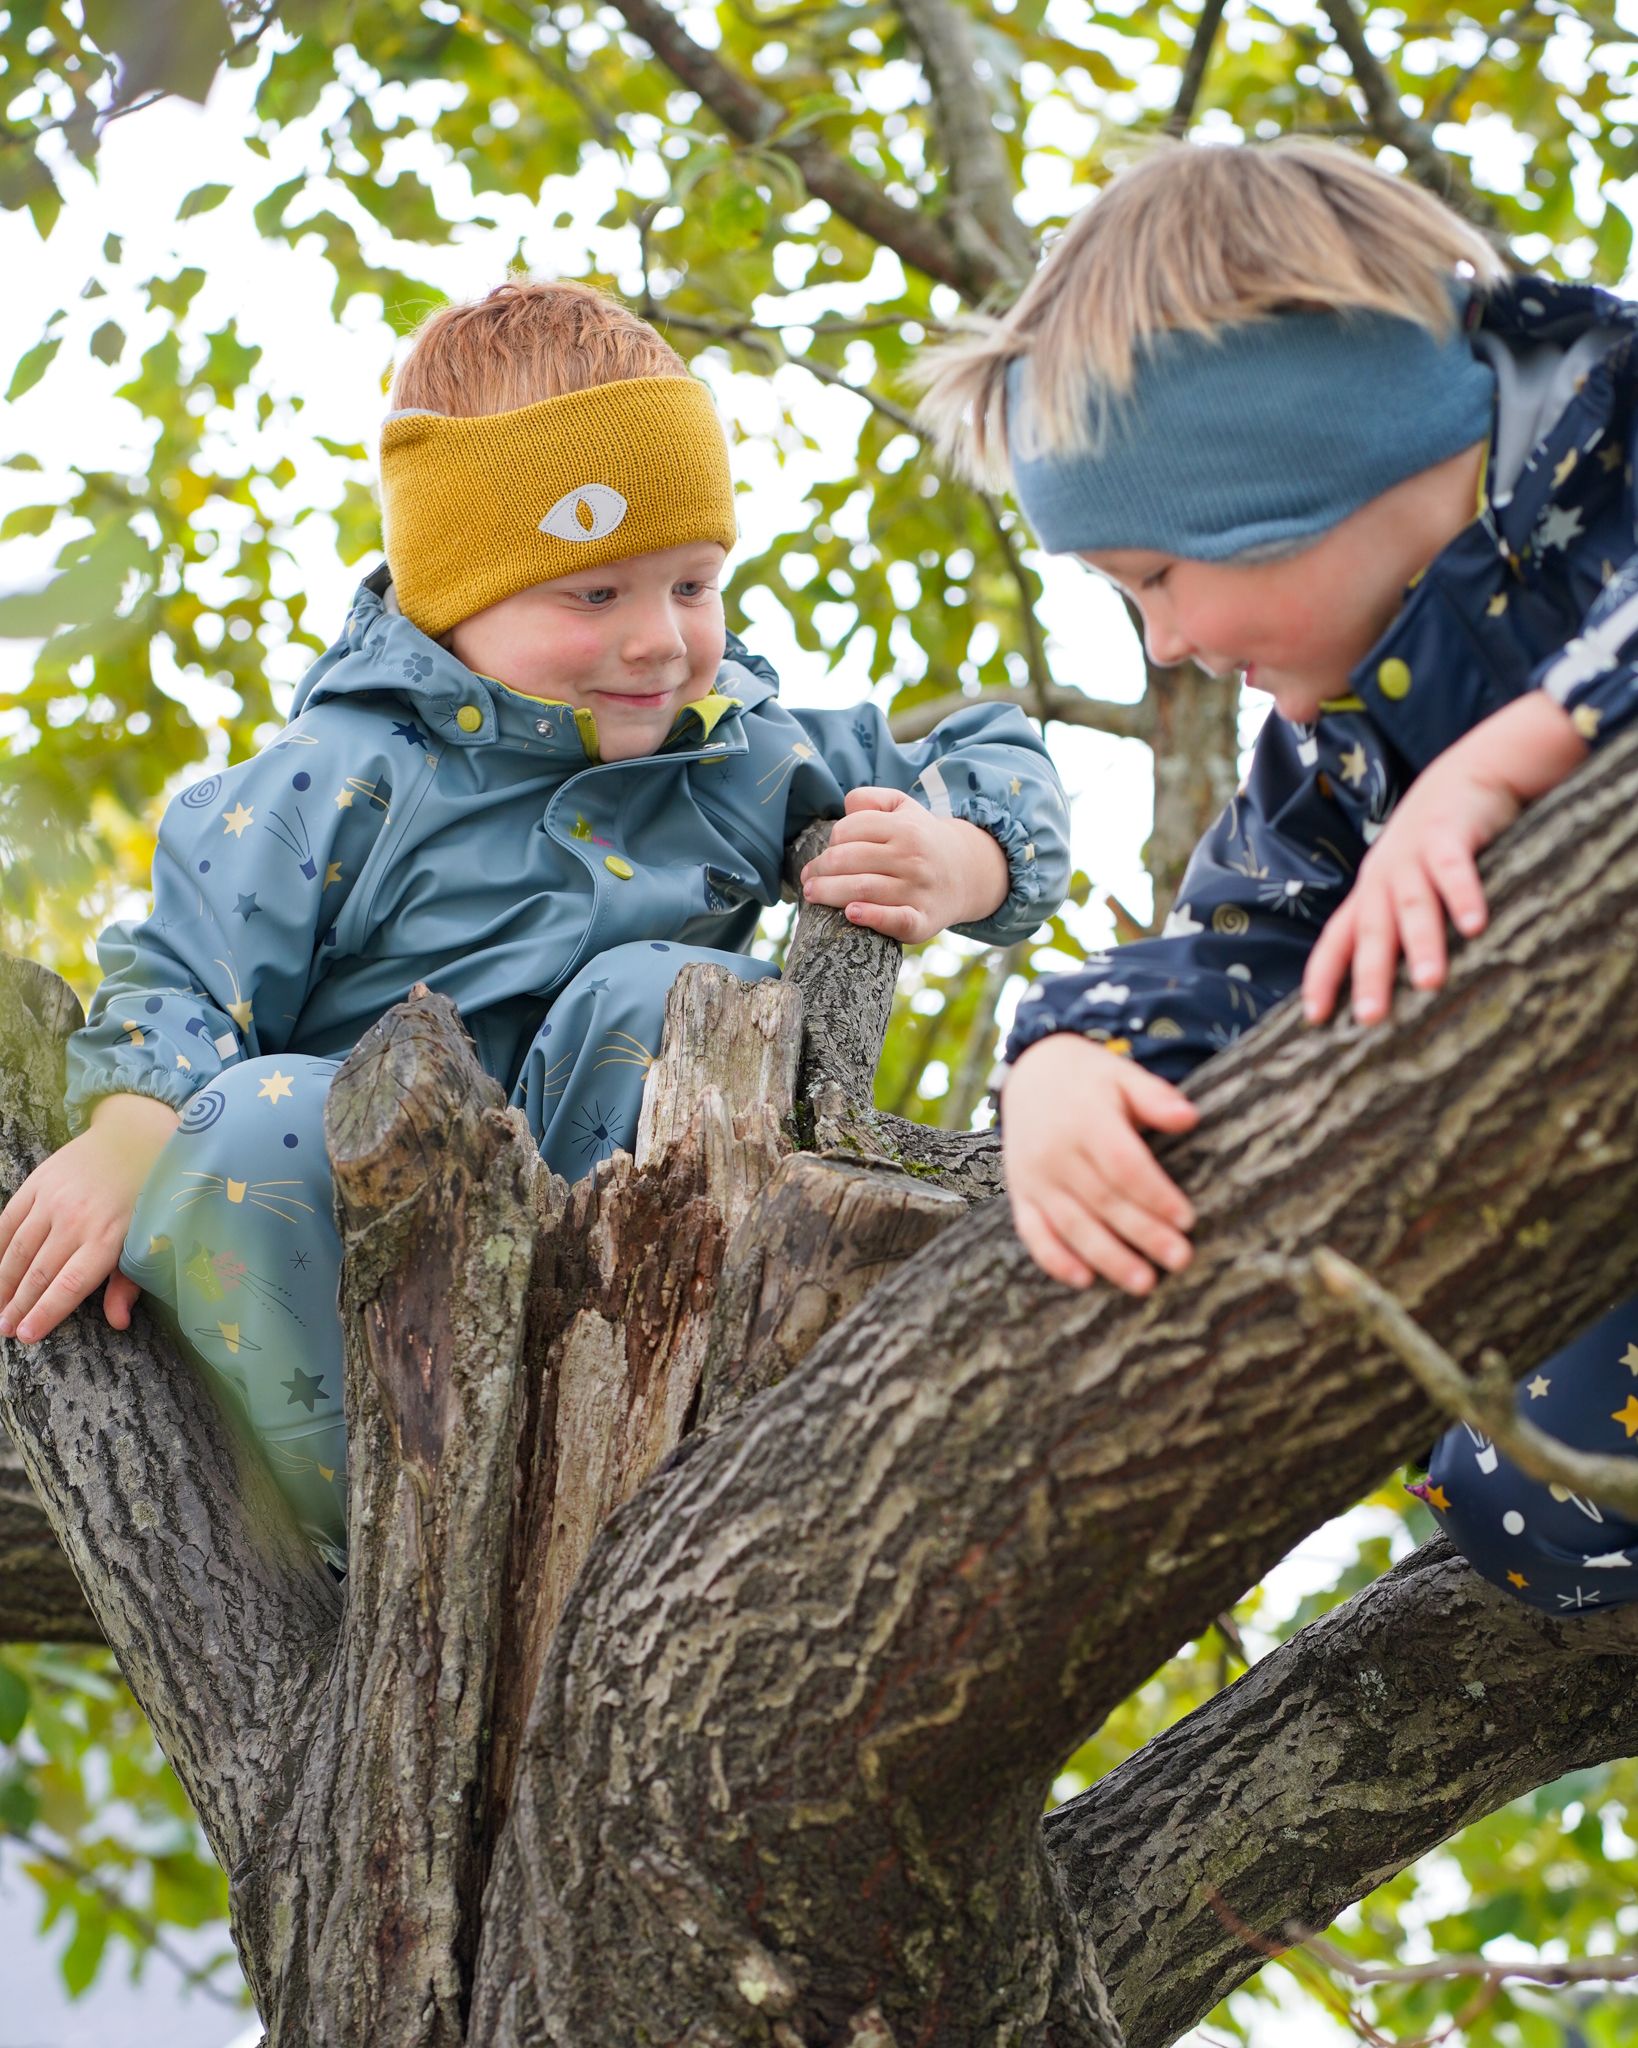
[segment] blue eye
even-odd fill
[[[577,599],[594,608],[604,608],[606,602],[613,600],[617,593],[610,587],[604,587],[576,593]]]

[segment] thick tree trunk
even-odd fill
[[[347,1255],[350,1571],[343,1602],[196,1384],[143,1329],[122,1338],[85,1312],[37,1351],[0,1346],[0,1410],[46,1513],[231,1874],[240,1949],[273,2043],[694,2044],[694,2048],[1166,2042],[1260,1961],[1229,1929],[1317,1922],[1464,1821],[1565,1767],[1632,1748],[1634,1627],[1619,1615],[1560,1625],[1503,1602],[1433,1549],[1300,1638],[1043,1828],[1043,1794],[1063,1755],[1174,1648],[1435,1426],[1416,1386],[1311,1281],[1310,1254],[1327,1241],[1379,1274],[1458,1357],[1497,1343],[1522,1360],[1561,1341],[1631,1281],[1621,1224],[1638,1189],[1638,841],[1630,741],[1529,817],[1492,871],[1493,922],[1437,998],[1404,997],[1393,1030],[1309,1032],[1280,1016],[1200,1076],[1201,1128],[1167,1155],[1200,1211],[1195,1265],[1146,1302],[1057,1289],[1027,1263],[998,1203],[969,1209],[938,1191],[982,1189],[993,1148],[958,1142],[911,1174],[858,1163],[920,1143],[859,1108],[893,956],[803,940],[785,986],[680,982],[638,1149],[570,1192],[551,1180],[439,1001],[417,997],[384,1019],[337,1079],[329,1121]],[[6,981],[0,1151],[9,1185],[50,1140],[56,1042],[72,1018],[39,975]],[[854,1039],[799,1038],[802,1005]],[[792,1156],[797,1133],[846,1158]]]

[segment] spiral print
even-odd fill
[[[181,1117],[179,1128],[184,1133],[195,1134],[208,1129],[218,1121],[225,1108],[225,1098],[217,1091],[208,1089],[193,1096],[186,1106]]]
[[[220,775],[212,775],[181,793],[180,802],[184,807],[194,810],[209,808],[217,799],[222,789],[222,779]]]
[[[1237,937],[1246,934],[1250,925],[1250,917],[1245,908],[1235,904],[1219,905],[1213,912],[1211,922],[1213,931],[1224,936]]]

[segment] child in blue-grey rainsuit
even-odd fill
[[[1417,987],[1443,980],[1446,912],[1469,934],[1486,919],[1474,853],[1638,713],[1638,515],[1633,489],[1638,309],[1593,288],[1506,277],[1486,243],[1430,196],[1323,144],[1164,152],[1118,178],[1068,232],[1006,321],[947,351],[933,370],[929,412],[949,448],[979,465],[1007,456],[1020,502],[1049,550],[1077,555],[1140,608],[1150,659],[1233,671],[1274,698],[1244,786],[1193,855],[1163,933],[1031,989],[1010,1036],[1002,1118],[1008,1182],[1019,1234],[1043,1268],[1074,1286],[1104,1277],[1138,1293],[1188,1262],[1192,1211],[1138,1133],[1189,1128],[1196,1112],[1174,1085],[1301,985],[1311,1022],[1328,1016],[1346,971],[1361,1021],[1384,1017],[1401,948]],[[1420,1493],[1479,1570],[1499,1586],[1554,1615],[1638,1597],[1638,1528],[1589,1501],[1525,1478],[1478,1433],[1457,1427],[1441,1440]],[[1638,1449],[1638,1299],[1521,1380],[1517,1405],[1550,1434],[1582,1450]]]
[[[104,981],[68,1054],[72,1141],[32,1176],[0,1217],[0,1333],[32,1342],[104,1279],[109,1319],[122,1326],[142,1289],[191,1353],[232,1387],[310,1536],[334,1563],[343,1559],[344,1455],[337,1242],[321,1118],[329,1082],[369,1025],[420,980],[457,1003],[485,1069],[512,1091],[552,1168],[573,1180],[631,1141],[671,982],[686,962],[714,961],[753,981],[775,971],[746,953],[762,908],[777,901],[786,847],[813,818],[840,818],[830,848],[805,871],[805,894],[907,941],[949,925],[1000,944],[1022,937],[1057,906],[1067,881],[1066,805],[1041,743],[1016,709],[975,706],[901,748],[875,709],[791,713],[777,703],[775,676],[724,631],[717,576],[736,532],[725,441],[707,393],[649,327],[586,287],[508,285],[479,304],[435,315],[401,371],[381,450],[387,564],[360,588],[339,638],[299,685],[288,726],[260,754],[183,789],[159,828],[152,915],[103,935]]]

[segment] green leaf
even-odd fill
[[[172,279],[150,278],[145,287],[149,311],[163,310],[178,318],[185,312],[205,280],[204,269],[194,266],[185,266]]]
[[[56,516],[58,507],[46,505],[15,507],[0,523],[0,540],[26,536],[38,536],[48,531]],[[0,1729],[0,1741],[10,1740]]]
[[[123,246],[122,238],[118,234],[110,233],[105,237],[103,245],[103,259],[112,265],[121,261]]]
[[[39,1817],[40,1804],[38,1795],[27,1779],[19,1772],[0,1778],[0,1829],[23,1835],[32,1829]]]
[[[178,208],[177,220],[184,221],[212,210],[221,204],[230,194],[232,187],[224,183],[208,183],[195,188],[184,197]]]
[[[226,16],[219,0],[82,0],[86,33],[100,50],[119,61],[119,98],[128,103],[153,90],[172,93],[202,103],[230,46]]]
[[[11,1744],[16,1740],[27,1716],[30,1694],[26,1681],[4,1663],[0,1663],[0,1743]]]
[[[41,341],[23,355],[15,368],[5,395],[7,402],[14,401],[38,384],[60,349],[61,336],[53,336]]]
[[[116,363],[122,354],[125,342],[124,330],[115,322],[110,320],[100,325],[90,340],[90,352],[100,361],[109,365]]]
[[[74,1934],[61,1959],[60,1968],[62,1979],[71,1999],[78,1999],[94,1981],[112,1930],[111,1916],[105,1904],[93,1895],[83,1893],[77,1902],[77,1922]]]

